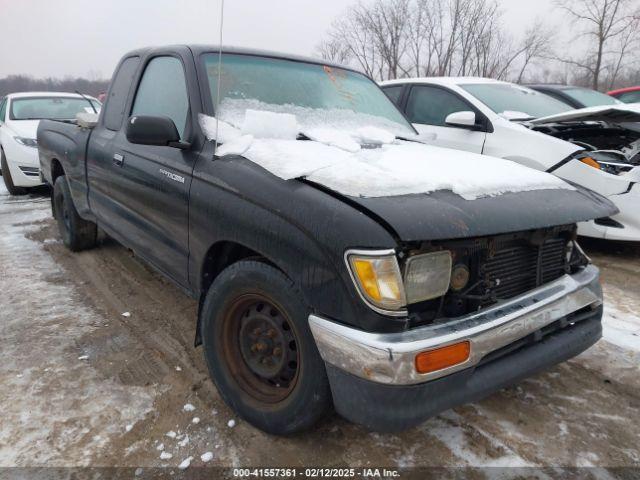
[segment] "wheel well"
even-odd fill
[[[228,266],[241,260],[250,258],[269,262],[264,256],[253,250],[238,243],[226,241],[222,241],[211,246],[205,255],[200,275],[200,289],[198,313],[198,324],[196,330],[195,346],[201,345],[200,322],[200,313],[207,291],[217,276]]]
[[[55,184],[56,179],[61,176],[65,174],[62,166],[60,162],[56,159],[52,159],[51,164],[51,184],[50,186],[52,190],[51,197],[51,205],[53,218],[57,220],[57,214],[55,206],[54,198],[53,193],[53,188]]]
[[[55,180],[60,176],[64,175],[64,171],[62,166],[60,162],[56,159],[52,159],[51,164],[51,177],[52,187],[54,183],[55,185]]]

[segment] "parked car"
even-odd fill
[[[54,118],[60,120],[73,120],[78,112],[101,108],[97,100],[76,94],[51,92],[27,92],[10,94],[0,100],[0,158],[2,174],[5,185],[10,194],[17,195],[26,193],[26,188],[41,185],[36,137],[37,126],[40,120],[46,118]]]
[[[636,86],[610,91],[607,94],[625,103],[640,103],[640,86]]]
[[[532,89],[546,94],[564,103],[572,108],[577,109],[607,105],[618,105],[624,103],[619,100],[599,91],[587,88],[563,85],[559,84],[531,84],[526,86]]]
[[[342,416],[376,430],[402,430],[454,405],[476,399],[584,351],[601,337],[602,295],[597,272],[576,243],[576,222],[613,215],[616,208],[603,197],[550,175],[499,159],[481,159],[475,155],[417,143],[415,130],[371,79],[344,66],[272,53],[201,46],[182,46],[137,50],[120,61],[99,119],[82,113],[77,122],[41,121],[37,135],[43,176],[53,187],[53,210],[64,244],[74,251],[95,246],[97,226],[129,248],[200,303],[194,342],[202,344],[209,371],[223,399],[244,419],[269,433],[286,434],[309,428],[333,406]]]
[[[445,77],[396,80],[382,83],[383,89],[400,107],[415,126],[431,144],[513,160],[529,167],[548,172],[602,194],[614,202],[621,213],[580,224],[579,233],[585,236],[618,240],[640,241],[640,235],[640,132],[636,128],[640,119],[640,107],[620,104],[575,110],[555,98],[523,86],[482,78],[449,78]]]

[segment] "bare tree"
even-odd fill
[[[638,65],[638,57],[634,58],[631,54],[632,49],[637,48],[640,43],[640,35],[637,34],[640,27],[640,16],[634,16],[629,28],[620,36],[618,43],[612,54],[615,58],[612,63],[608,83],[608,88],[613,89],[625,67],[629,67],[634,64]]]
[[[549,58],[552,54],[552,43],[555,37],[554,32],[549,28],[544,26],[542,20],[538,19],[525,33],[522,43],[522,61],[519,72],[515,81],[522,84],[527,68],[536,60]]]
[[[318,49],[320,54],[325,58],[332,60],[337,60],[334,56],[339,53],[338,57],[344,61],[353,61],[368,75],[372,77],[378,77],[381,71],[381,61],[374,36],[371,32],[367,22],[367,15],[366,8],[360,3],[348,9],[345,15],[340,17],[333,22],[328,35],[328,39],[321,43]]]
[[[50,91],[73,92],[77,90],[84,93],[96,96],[100,93],[107,90],[109,81],[102,79],[89,79],[77,77],[66,77],[62,79],[47,78],[45,79],[38,79],[25,75],[11,75],[0,79],[0,97],[10,93],[34,91]]]
[[[583,29],[580,36],[589,39],[588,49],[582,57],[558,57],[561,61],[579,68],[585,70],[590,78],[592,88],[599,89],[601,82],[601,78],[606,70],[616,67],[608,61],[611,53],[610,49],[615,41],[630,35],[632,37],[628,41],[622,43],[628,47],[630,40],[638,33],[629,33],[633,31],[637,32],[638,7],[636,0],[556,0],[557,5],[565,11]],[[620,49],[616,52],[620,55]],[[621,56],[624,57],[624,51]]]
[[[364,21],[364,27],[374,40],[376,49],[386,70],[383,75],[388,79],[397,78],[401,69],[400,65],[407,48],[407,18],[409,14],[409,0],[378,0],[367,8],[361,9]]]
[[[357,64],[364,72],[377,79],[386,79],[407,76],[431,76],[472,75],[514,80],[521,82],[534,63],[554,57],[551,46],[555,34],[538,19],[518,40],[505,30],[502,19],[502,13],[496,0],[373,0],[369,3],[358,3],[350,7],[332,24],[325,41],[318,46],[318,52],[325,58],[340,62]],[[634,34],[624,43],[625,35],[615,33],[620,25],[616,19],[606,38],[619,40],[625,45],[617,47],[618,56],[602,50],[613,61],[610,70],[615,79],[626,72],[628,52],[633,44]],[[583,0],[587,2],[629,2],[638,0]],[[570,9],[579,10],[569,5],[575,0],[555,0],[564,2]],[[582,65],[582,60],[567,59],[565,65],[571,62]],[[617,43],[610,42],[611,48]]]
[[[333,38],[326,40],[324,40],[316,47],[319,54],[323,59],[342,64],[348,63],[351,57],[350,53],[345,44]]]

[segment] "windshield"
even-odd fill
[[[364,75],[344,69],[295,61],[237,54],[223,54],[222,59],[220,94],[220,110],[216,115],[219,119],[241,128],[247,110],[265,110],[278,113],[287,113],[295,115],[301,131],[320,128],[348,130],[371,126],[385,129],[396,135],[415,135],[415,130],[378,86]],[[204,54],[204,61],[212,103],[216,105],[218,86],[218,54]]]
[[[623,103],[618,100],[610,96],[597,91],[584,88],[574,87],[571,88],[563,89],[562,92],[586,107],[590,107],[606,105],[613,105]]]
[[[511,84],[464,84],[459,86],[474,96],[497,114],[502,114],[506,112],[517,112],[524,113],[529,118],[538,118],[553,115],[571,110],[572,108],[561,102],[544,94],[525,87]]]
[[[47,119],[66,120],[75,119],[77,113],[84,112],[93,113],[92,104],[99,113],[100,109],[100,103],[94,100],[90,102],[82,98],[72,97],[29,97],[11,100],[10,120],[34,120]]]

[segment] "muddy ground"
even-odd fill
[[[204,465],[200,455],[211,451],[212,459],[206,466],[384,466],[396,468],[442,466],[519,467],[600,467],[580,471],[583,475],[603,478],[633,475],[634,470],[616,470],[620,467],[640,467],[640,247],[602,242],[584,242],[587,251],[602,270],[606,298],[605,339],[580,356],[477,403],[450,410],[405,433],[394,435],[375,434],[332,415],[312,432],[288,438],[271,437],[242,422],[225,406],[208,376],[201,349],[193,347],[197,304],[140,262],[129,251],[106,237],[96,250],[73,254],[63,247],[52,219],[46,191],[23,197],[9,197],[2,188],[0,200],[0,467],[175,467],[191,456],[191,469]],[[488,474],[477,471],[478,479]]]

